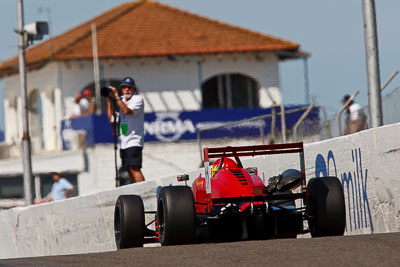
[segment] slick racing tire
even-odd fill
[[[145,228],[144,207],[143,202],[140,196],[136,195],[122,195],[118,197],[116,202],[114,216],[114,226],[115,238],[117,249],[131,248],[136,247],[142,247],[144,242]]]
[[[185,244],[193,242],[195,235],[195,207],[193,194],[191,188],[186,186],[168,186],[162,188],[158,194],[157,209],[157,218],[158,234],[159,240],[162,246]]]
[[[307,187],[308,202],[307,203],[308,221],[310,232],[312,237],[331,236],[339,236],[344,234],[346,221],[345,202],[343,188],[340,181],[337,177],[323,177],[321,178],[314,178],[309,180]]]

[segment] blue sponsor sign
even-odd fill
[[[146,113],[144,126],[145,134],[145,142],[171,142],[183,140],[192,140],[197,138],[198,131],[222,125],[228,123],[265,115],[272,114],[272,108],[260,109],[210,109],[198,111],[166,112]],[[62,122],[62,129],[63,145],[64,149],[69,149],[70,145],[68,139],[70,131],[83,130],[87,132],[86,142],[88,146],[98,143],[112,143],[114,139],[111,133],[111,127],[107,120],[107,116],[103,114],[101,115],[94,115],[68,120]],[[209,131],[202,131],[201,138],[243,137],[260,136],[260,121],[256,120],[247,122],[237,126],[226,127]],[[285,106],[286,117],[286,128],[291,129],[307,108],[305,105]],[[319,125],[319,108],[314,108],[307,117],[307,120]],[[271,130],[271,116],[262,120],[263,133],[267,135]],[[282,130],[280,116],[276,117],[276,127],[278,131]],[[276,111],[279,115],[280,111],[278,107]]]
[[[228,123],[242,120],[254,117],[271,114],[271,108],[265,109],[224,109],[195,111],[181,112],[149,113],[145,115],[145,141],[160,141],[169,142],[181,140],[191,140],[196,139],[198,130],[202,130],[222,125]],[[254,121],[243,124],[209,131],[203,131],[200,138],[218,138],[230,136],[235,137],[256,136],[260,135],[260,121]],[[286,117],[286,128],[291,129],[304,112],[307,106],[291,106],[285,107]],[[271,117],[262,120],[263,130],[266,135],[271,132]],[[319,108],[314,108],[306,119],[319,122]],[[280,116],[277,116],[276,127],[279,131],[281,128],[281,123]],[[290,112],[298,109],[298,111],[292,113]],[[276,112],[280,112],[279,107]]]

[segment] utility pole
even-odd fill
[[[27,205],[31,205],[33,202],[32,170],[31,157],[31,142],[29,132],[28,110],[27,99],[27,91],[26,74],[25,57],[26,33],[24,30],[23,0],[17,0],[18,16],[18,31],[19,39],[18,43],[19,65],[20,89],[22,105],[22,122],[23,132],[22,141],[23,163],[24,192],[25,200]]]
[[[99,115],[101,114],[101,103],[100,82],[100,77],[99,62],[98,55],[97,34],[97,28],[95,23],[91,23],[92,43],[92,50],[93,60],[94,80],[95,89],[96,105],[96,114]]]
[[[377,28],[376,24],[375,1],[373,0],[362,0],[363,13],[364,21],[364,35],[365,39],[366,59],[368,82],[368,90],[369,108],[370,122],[372,128],[378,127],[383,125],[380,81],[379,58],[378,53]]]

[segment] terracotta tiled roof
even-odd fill
[[[122,4],[76,27],[69,31],[30,48],[26,51],[26,60],[28,69],[39,68],[52,60],[92,59],[92,51],[91,24],[95,22],[97,27],[98,49],[99,58],[116,58],[173,55],[207,54],[216,53],[271,51],[279,50],[300,53],[299,44],[223,23],[168,6],[157,2],[149,1],[136,1]],[[0,77],[18,72],[18,58],[15,57],[0,63]]]

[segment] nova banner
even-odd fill
[[[272,108],[260,109],[212,109],[197,111],[175,111],[151,113],[146,113],[144,126],[145,132],[145,142],[171,142],[197,139],[198,132],[201,131],[201,138],[244,137],[259,136],[261,131],[267,136],[271,131],[272,115]],[[86,145],[91,145],[99,143],[112,143],[114,139],[111,133],[111,127],[107,121],[106,115],[93,115],[62,121],[61,135],[63,140],[63,146],[66,150],[70,149],[75,141],[77,132],[82,133],[86,135]],[[302,105],[285,106],[285,114],[286,128],[290,130],[305,111],[308,106]],[[315,107],[307,117],[305,122],[319,125],[319,108]],[[275,129],[279,132],[281,128],[280,109],[276,108],[276,114]]]

